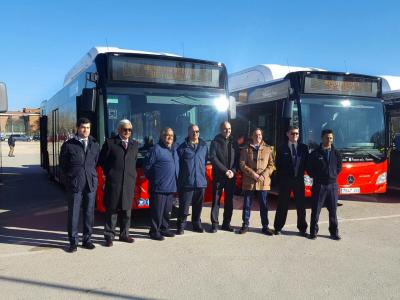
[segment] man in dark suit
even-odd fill
[[[274,222],[275,234],[279,234],[286,222],[291,191],[293,192],[297,213],[297,226],[300,235],[306,237],[307,222],[306,221],[305,196],[304,174],[308,159],[309,153],[307,145],[298,142],[299,136],[299,128],[295,126],[290,126],[287,132],[288,142],[277,150],[276,159],[276,166],[279,183],[279,200]]]
[[[329,230],[331,239],[336,240],[341,240],[338,231],[337,209],[338,193],[338,187],[337,178],[342,168],[342,159],[340,154],[333,145],[334,136],[332,129],[324,129],[321,134],[322,141],[321,145],[310,154],[310,156],[307,170],[313,179],[312,194],[312,208],[310,226],[310,239],[316,239],[319,228],[318,227],[318,222],[321,209],[322,209],[325,205],[329,213]]]
[[[212,184],[213,191],[211,217],[212,226],[211,229],[211,233],[217,232],[219,222],[218,220],[221,196],[224,190],[224,210],[223,221],[221,229],[226,231],[233,232],[233,229],[230,225],[233,212],[233,196],[234,192],[237,168],[238,168],[239,150],[235,140],[233,140],[231,134],[231,124],[227,121],[220,124],[220,134],[217,135],[211,143],[210,150],[210,158],[212,165],[213,186]]]
[[[120,229],[119,240],[128,243],[133,243],[134,239],[129,234],[131,219],[132,199],[133,199],[136,180],[136,163],[138,151],[138,143],[131,139],[132,129],[132,125],[129,120],[125,119],[119,122],[118,127],[118,135],[106,140],[102,147],[99,160],[99,164],[102,168],[106,178],[104,194],[104,205],[106,209],[105,218],[105,224],[104,235],[107,247],[113,246],[113,242],[115,235],[115,229],[119,216],[120,220]]]
[[[144,169],[145,175],[149,181],[150,207],[150,213],[151,217],[150,230],[149,234],[151,239],[161,241],[166,237],[174,237],[175,235],[169,228],[169,223],[173,202],[173,197],[177,190],[177,182],[179,174],[179,159],[174,141],[174,133],[172,128],[167,127],[162,130],[159,142],[151,148],[147,154]]]
[[[90,135],[90,129],[91,123],[89,119],[82,118],[77,121],[77,135],[62,144],[59,161],[61,172],[65,176],[68,195],[68,235],[70,244],[67,251],[71,253],[77,251],[77,246],[79,242],[78,232],[79,218],[81,207],[83,205],[83,238],[82,247],[88,249],[94,249],[95,247],[91,240],[91,236],[93,231],[94,213],[95,198],[98,181],[97,177],[96,168],[100,149],[98,143]]]

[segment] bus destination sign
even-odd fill
[[[221,88],[220,77],[222,73],[222,67],[215,65],[209,65],[201,63],[167,60],[154,59],[130,57],[116,56],[112,58],[112,79],[119,81],[127,81],[147,83],[176,84],[192,86],[215,88]]]
[[[304,85],[304,93],[317,94],[325,94],[355,96],[374,97],[378,97],[378,80],[367,78],[355,77],[342,75],[316,74],[309,74],[311,75],[306,75]]]

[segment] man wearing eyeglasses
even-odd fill
[[[291,191],[293,192],[297,213],[297,227],[299,231],[299,235],[306,237],[307,224],[306,220],[305,199],[304,173],[307,165],[309,153],[307,145],[299,142],[299,128],[295,126],[290,126],[286,134],[289,141],[277,150],[276,159],[276,166],[279,183],[279,200],[276,212],[274,224],[275,231],[273,232],[277,235],[280,233],[286,222]]]
[[[192,221],[193,231],[200,233],[204,232],[201,222],[201,214],[204,195],[207,186],[206,173],[206,167],[208,152],[208,148],[206,142],[199,137],[200,133],[198,125],[192,124],[188,128],[188,136],[182,144],[177,149],[179,160],[180,169],[178,182],[179,188],[179,212],[177,228],[177,234],[182,235],[186,226],[187,218],[189,211],[189,206],[192,205]]]
[[[118,127],[118,134],[107,140],[103,145],[100,155],[99,164],[102,168],[106,178],[104,193],[104,204],[106,209],[104,235],[107,247],[113,246],[116,225],[119,217],[120,230],[119,239],[121,242],[133,243],[134,239],[129,235],[129,231],[131,222],[131,215],[132,201],[134,194],[136,179],[136,163],[138,151],[138,143],[131,139],[132,131],[132,125],[129,120],[125,119],[119,122]]]
[[[166,237],[174,237],[175,235],[169,228],[169,222],[175,193],[177,192],[177,182],[179,174],[179,160],[174,141],[174,133],[172,129],[168,127],[161,130],[160,141],[150,149],[146,156],[144,167],[145,175],[149,181],[150,207],[150,212],[151,218],[149,235],[152,240],[162,241]]]

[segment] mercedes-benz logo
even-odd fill
[[[355,180],[354,176],[353,175],[349,175],[347,178],[348,184],[353,184]]]

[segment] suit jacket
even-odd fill
[[[132,203],[136,181],[136,163],[138,151],[138,143],[133,140],[129,140],[127,149],[124,148],[122,140],[118,135],[114,137],[106,140],[100,152],[99,164],[102,168],[106,178],[104,194],[104,204],[107,210],[114,210],[118,209],[129,210],[132,208]]]
[[[342,167],[342,159],[340,154],[332,145],[331,149],[330,158],[328,162],[325,158],[324,151],[321,145],[311,153],[308,164],[308,171],[310,175],[313,179],[315,183],[320,184],[329,184],[337,182],[337,177],[341,171]]]
[[[85,153],[83,144],[75,138],[70,139],[62,144],[60,155],[59,164],[61,171],[66,178],[67,189],[73,192],[80,192],[84,191],[87,182],[90,192],[96,191],[98,182],[96,168],[98,160],[100,148],[98,144],[93,137],[88,137],[88,144],[86,153]]]
[[[227,140],[220,134],[218,134],[211,143],[210,148],[210,158],[212,165],[213,182],[224,182],[228,180],[225,174],[228,170],[232,170],[235,176],[236,175],[239,163],[238,162],[240,153],[236,142],[230,136]],[[234,178],[230,179],[234,181]]]
[[[278,180],[282,183],[289,179],[296,179],[304,181],[304,175],[308,162],[309,154],[309,150],[307,145],[298,142],[297,149],[297,157],[298,163],[297,176],[295,176],[295,170],[292,157],[291,150],[288,145],[288,142],[280,147],[277,151],[276,156],[276,165]]]

